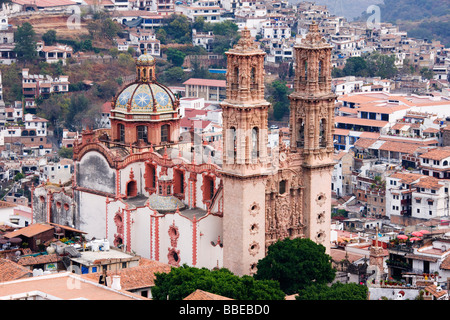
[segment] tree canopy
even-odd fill
[[[372,52],[374,53],[367,54],[361,57],[352,57],[348,58],[344,67],[342,70],[337,68],[333,69],[333,77],[355,76],[364,77],[380,77],[384,79],[392,78],[396,75],[398,71],[395,65],[395,55],[385,55],[378,52]]]
[[[312,284],[327,284],[334,280],[335,276],[335,271],[332,267],[331,262],[331,258],[325,251],[325,247],[314,242],[308,238],[303,239],[299,238],[293,239],[286,238],[275,243],[269,246],[267,255],[257,263],[257,272],[254,277],[256,280],[275,280],[279,282],[282,290],[287,294],[293,294],[300,290],[308,287]]]
[[[197,268],[184,265],[180,267],[174,268],[168,273],[156,273],[155,286],[151,289],[153,300],[181,300],[196,290],[199,289],[233,299],[238,300],[283,300],[285,296],[277,281],[269,280],[256,280],[250,276],[244,276],[240,277],[234,274],[226,268],[217,269],[212,271],[206,268]]]
[[[323,284],[315,284],[308,287],[299,291],[296,300],[367,300],[368,289],[367,286],[354,283],[345,284],[337,282],[330,286]]]
[[[268,99],[273,105],[273,115],[274,119],[278,121],[282,119],[285,115],[289,113],[289,105],[290,103],[288,95],[289,95],[291,91],[286,85],[286,81],[279,81],[277,80],[272,82],[268,89],[269,98]]]
[[[38,55],[37,56],[36,43],[36,34],[34,30],[32,25],[28,22],[24,22],[21,26],[18,27],[14,35],[15,41],[15,46],[14,51],[16,52],[18,60],[24,62],[32,62],[37,59]]]

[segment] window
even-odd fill
[[[168,142],[169,140],[169,125],[167,124],[161,126],[161,142]]]
[[[144,126],[140,125],[142,126],[137,126],[137,137],[138,141],[141,140],[142,140],[147,143],[148,141],[148,137],[147,126]]]
[[[279,182],[279,194],[285,194],[286,192],[286,180],[283,180]]]
[[[319,142],[319,147],[324,148],[325,148],[327,144],[326,137],[326,121],[325,119],[321,119],[320,121],[320,125]]]
[[[183,171],[175,169],[174,170],[174,194],[183,194],[184,192],[184,175]]]
[[[119,124],[118,127],[119,136],[119,140],[120,142],[124,142],[125,140],[125,126],[123,124]]]
[[[259,131],[257,127],[254,127],[252,130],[252,157],[254,160],[258,160],[256,159],[259,158]]]
[[[297,147],[300,148],[304,147],[304,124],[303,119],[300,119],[299,121],[299,125],[297,141]]]

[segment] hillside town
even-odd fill
[[[450,48],[437,40],[411,38],[395,24],[383,22],[368,26],[367,20],[354,21],[332,14],[326,6],[307,1],[225,0],[172,1],[11,0],[0,9],[1,67],[15,66],[18,71],[13,88],[10,74],[1,69],[0,90],[0,300],[57,300],[61,299],[150,300],[157,273],[168,273],[184,264],[213,270],[228,266],[239,275],[255,275],[256,263],[248,259],[263,258],[269,245],[280,239],[303,237],[320,229],[313,238],[325,246],[336,274],[334,282],[359,284],[367,287],[367,300],[449,300],[450,274]],[[48,44],[40,37],[36,43],[36,58],[55,69],[101,61],[105,64],[130,54],[133,58],[129,74],[121,74],[119,90],[109,99],[101,99],[96,112],[79,121],[78,128],[46,117],[42,106],[53,97],[71,97],[78,92],[100,92],[96,80],[46,72],[42,74],[24,63],[16,48],[18,23],[34,17],[72,17],[77,7],[80,12],[102,11],[123,29],[111,38],[111,47],[101,53],[72,47],[70,41]],[[334,123],[320,121],[320,128],[293,127],[302,115],[292,102],[286,113],[277,117],[273,109],[278,100],[270,98],[272,82],[280,82],[294,102],[301,87],[309,90],[307,64],[295,55],[301,47],[306,53],[310,42],[331,56],[329,63],[321,59],[317,66],[318,85],[310,91],[320,99],[330,90]],[[300,161],[296,154],[314,136],[325,160],[329,157],[330,184],[319,186],[328,190],[310,201],[326,215],[303,220],[318,220],[306,226],[296,214],[315,183],[289,172]],[[160,29],[173,15],[185,17],[198,28],[190,31],[191,48],[201,47],[201,54],[186,54],[179,66],[186,75],[200,67],[207,72],[187,79],[180,76],[166,85],[157,69],[176,60],[168,53],[177,46],[162,39]],[[234,176],[259,175],[254,163],[239,169],[225,161],[238,158],[242,148],[244,156],[263,158],[280,154],[279,170],[263,182],[243,182],[228,194],[238,197],[240,190],[262,191],[241,208],[224,198]],[[218,52],[220,35],[202,28],[202,24],[234,23],[241,38],[223,54]],[[239,223],[226,217],[226,211],[246,211],[246,216],[261,220],[251,221],[250,236],[229,234],[226,224]],[[366,73],[356,63],[375,61],[381,54],[398,71],[394,74]],[[237,241],[252,240],[252,246],[243,248],[245,267],[229,264],[227,242],[240,251]],[[229,135],[229,127],[249,121],[251,147]],[[222,300],[231,298],[198,289],[182,298],[186,300]],[[241,103],[250,103],[256,115],[239,118],[230,111]],[[240,79],[248,80],[249,92],[239,91]],[[82,290],[62,290],[63,283],[72,283]],[[254,130],[259,121],[267,121],[267,133],[262,125]],[[81,23],[83,29],[91,14],[85,14]],[[245,55],[252,56],[252,63],[239,60]],[[295,295],[286,294],[285,300],[295,300]],[[16,90],[18,99],[6,90]],[[287,219],[282,214],[295,211]],[[231,142],[234,152],[225,148]]]

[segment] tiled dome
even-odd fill
[[[131,108],[130,111],[134,113],[145,112],[153,112],[156,106],[156,111],[159,112],[169,111],[173,110],[175,97],[171,90],[161,84],[154,82],[149,83],[133,83],[122,90],[117,97],[115,104],[115,109],[126,111],[129,104]]]
[[[154,194],[150,195],[147,201],[148,206],[153,209],[161,213],[170,212],[174,212],[178,209],[181,210],[185,208],[184,204],[181,200],[174,196],[164,196],[153,193]]]

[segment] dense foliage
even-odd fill
[[[16,52],[18,60],[24,62],[32,62],[37,59],[36,42],[36,34],[32,26],[29,22],[25,22],[20,26],[18,26],[15,32],[14,36],[15,42],[15,46],[14,51]]]
[[[345,284],[337,282],[330,286],[323,284],[314,284],[301,290],[300,289],[296,298],[298,300],[367,300],[368,289],[367,286],[354,283]]]
[[[293,294],[310,286],[313,282],[316,284],[327,284],[334,280],[335,276],[335,271],[332,267],[331,262],[331,258],[325,251],[325,247],[314,242],[308,238],[303,239],[299,238],[293,239],[286,238],[269,246],[267,256],[258,261],[257,272],[254,277],[256,280],[275,280],[279,282],[282,290],[287,294]]]
[[[155,285],[152,289],[152,296],[154,300],[182,300],[197,289],[203,290],[212,293],[237,300],[283,300],[285,295],[280,289],[278,282],[271,280],[256,280],[250,276],[237,276],[225,268],[211,271],[205,268],[197,268],[184,265],[177,268],[172,268],[171,272],[167,273],[156,273]]]
[[[268,100],[272,103],[273,107],[273,118],[278,121],[282,120],[284,116],[289,115],[289,107],[290,101],[288,95],[293,91],[288,88],[285,81],[280,81],[276,80],[271,83],[268,87]]]
[[[442,17],[450,14],[450,8],[448,0],[384,0],[384,4],[380,5],[382,21],[390,22],[394,22],[398,20],[420,20],[435,17]]]
[[[398,71],[395,65],[395,55],[384,55],[377,52],[373,52],[373,53],[365,55],[361,57],[352,57],[348,58],[345,65],[343,69],[333,69],[333,77],[355,76],[366,77],[380,77],[383,79],[388,79],[392,78],[396,75]]]

